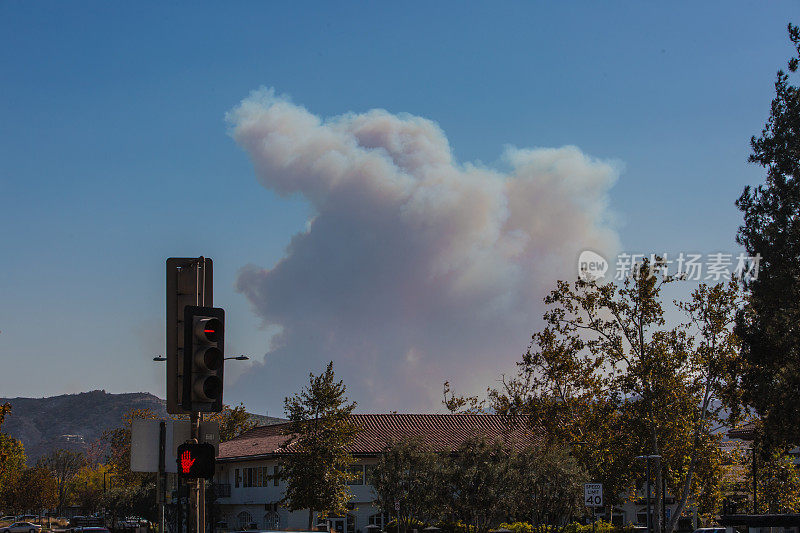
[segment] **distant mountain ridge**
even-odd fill
[[[134,393],[110,394],[102,390],[40,398],[0,398],[0,404],[8,402],[13,407],[2,426],[3,432],[23,442],[29,466],[34,464],[37,459],[56,449],[82,450],[99,439],[104,431],[121,426],[123,415],[133,409],[148,409],[160,417],[167,418],[165,401],[152,394],[144,392]],[[284,421],[278,418],[251,414],[251,418],[259,425],[268,425]]]

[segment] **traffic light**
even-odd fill
[[[177,463],[179,476],[186,479],[196,479],[201,478],[210,479],[214,476],[215,464],[215,450],[213,445],[206,443],[184,443],[179,446],[177,450]]]
[[[192,408],[184,408],[184,344],[185,340],[184,313],[186,306],[213,306],[213,260],[202,256],[191,258],[171,257],[166,260],[166,407],[169,414],[189,414]]]
[[[184,365],[182,379],[183,390],[182,399],[182,408],[188,411],[207,412],[220,412],[222,407],[224,359],[224,310],[220,308],[192,306],[185,306],[184,311]]]

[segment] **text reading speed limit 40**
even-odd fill
[[[601,483],[586,483],[584,486],[584,502],[587,507],[603,507],[603,488]]]

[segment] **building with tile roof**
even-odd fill
[[[452,451],[470,437],[479,436],[501,441],[516,449],[538,444],[543,438],[542,432],[531,426],[528,419],[482,414],[353,414],[351,420],[359,429],[350,450],[358,462],[352,467],[356,478],[351,484],[352,496],[347,517],[330,518],[327,525],[341,533],[368,533],[384,528],[390,517],[382,515],[372,502],[375,498],[370,481],[372,471],[381,453],[389,443],[411,437],[420,438],[435,450],[443,452]],[[290,512],[278,504],[285,490],[285,482],[268,478],[277,472],[280,457],[292,453],[293,438],[286,434],[288,423],[256,427],[229,441],[220,444],[215,482],[221,517],[230,529],[301,530],[307,527],[308,511]]]

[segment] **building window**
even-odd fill
[[[368,519],[368,524],[378,526],[382,530],[386,530],[386,524],[390,521],[388,514],[379,514],[370,515]]]
[[[238,488],[240,485],[240,471],[239,469],[235,469],[235,476],[234,474],[235,481],[234,479],[235,488]]]
[[[251,467],[243,469],[243,487],[256,487],[265,486],[265,483],[263,479],[263,467]]]
[[[274,467],[273,465],[273,486],[278,487],[279,485],[279,477],[280,469],[279,465],[275,465]]]
[[[245,511],[241,511],[237,516],[240,531],[241,530],[247,530],[253,522],[252,517],[249,512]]]
[[[331,533],[356,533],[355,527],[356,525],[356,520],[355,515],[349,513],[344,517],[328,517],[327,521],[329,525]]]
[[[269,512],[264,515],[264,525],[265,529],[278,530],[280,529],[280,515],[276,512]]]
[[[364,471],[362,465],[349,466],[349,473],[355,477],[348,481],[348,485],[364,485]]]

